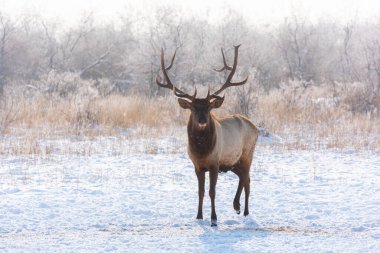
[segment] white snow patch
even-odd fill
[[[218,227],[210,228],[210,201],[206,194],[204,205],[204,221],[195,220],[197,205],[197,182],[191,162],[187,157],[183,141],[172,137],[151,140],[132,140],[121,143],[117,138],[62,140],[63,146],[69,147],[91,145],[92,151],[82,156],[80,151],[67,154],[58,150],[49,156],[0,156],[0,252],[60,252],[64,251],[79,252],[107,251],[126,252],[165,252],[169,251],[198,252],[295,252],[375,252],[380,250],[380,154],[370,152],[302,151],[271,150],[268,146],[259,146],[256,150],[251,176],[250,217],[235,214],[232,203],[238,182],[233,173],[219,174],[216,202],[218,218]]]

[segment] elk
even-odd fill
[[[230,170],[239,177],[239,181],[235,197],[233,201],[233,206],[238,215],[240,212],[240,198],[243,188],[245,193],[245,203],[244,214],[246,217],[249,213],[250,175],[250,168],[256,143],[258,138],[258,129],[249,119],[241,115],[233,115],[222,118],[217,118],[210,110],[218,108],[223,104],[225,95],[222,97],[218,95],[228,87],[244,85],[247,81],[248,77],[242,81],[238,82],[231,82],[237,67],[238,53],[239,45],[234,47],[234,58],[232,67],[227,64],[223,48],[221,48],[224,66],[214,71],[222,72],[226,70],[230,71],[226,80],[220,89],[210,95],[210,87],[208,91],[206,98],[196,98],[197,90],[195,89],[194,94],[190,95],[182,91],[172,84],[167,71],[172,68],[176,52],[174,54],[168,67],[165,66],[164,52],[161,48],[161,68],[164,79],[163,83],[158,75],[156,81],[158,86],[172,90],[177,98],[179,105],[184,109],[189,109],[191,113],[189,119],[187,127],[188,139],[188,154],[194,166],[196,175],[198,180],[198,198],[199,196],[197,219],[203,219],[203,201],[205,189],[205,172],[209,172],[209,177],[210,183],[209,194],[211,201],[211,226],[217,226],[217,217],[215,209],[215,190],[218,177],[218,172],[226,172]]]

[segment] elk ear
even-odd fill
[[[191,107],[191,102],[187,100],[180,98],[178,98],[178,102],[180,106],[184,109],[190,109]]]
[[[210,103],[210,107],[214,109],[217,108],[218,108],[222,105],[224,101],[224,97],[219,97],[217,98],[216,98],[212,101]]]

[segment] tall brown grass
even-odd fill
[[[137,128],[136,137],[140,135],[155,137],[159,135],[169,135],[175,133],[172,129],[176,126],[185,126],[189,112],[180,109],[174,97],[170,94],[164,97],[151,97],[136,94],[127,96],[115,95],[104,96],[94,95],[88,96],[86,92],[79,96],[62,96],[55,94],[36,93],[32,96],[25,96],[25,92],[19,92],[13,88],[11,93],[6,94],[7,100],[0,105],[0,132],[16,135],[21,132],[25,135],[26,131],[37,138],[51,136],[84,135],[94,136],[103,135],[117,135],[122,129]],[[313,87],[294,98],[294,91],[274,90],[267,92],[257,92],[254,110],[249,117],[267,132],[276,134],[282,138],[282,145],[288,148],[329,148],[380,149],[380,118],[375,112],[366,113],[353,111],[343,102],[333,96],[331,90],[325,87]],[[227,94],[225,103],[222,108],[214,113],[221,116],[238,111],[235,94]]]
[[[287,147],[294,147],[317,148],[321,147],[330,148],[376,149],[380,149],[380,117],[374,112],[360,113],[350,110],[347,104],[341,102],[332,96],[332,93],[324,87],[320,87],[312,89],[294,104],[290,106],[289,101],[283,91],[279,90],[274,90],[267,94],[260,96],[253,118],[266,129],[271,132],[280,135],[285,141]]]
[[[112,95],[105,97],[68,99],[64,98],[40,95],[29,98],[17,95],[12,95],[11,100],[19,102],[11,104],[6,104],[0,108],[0,114],[5,123],[0,126],[1,133],[6,133],[16,128],[23,128],[36,130],[40,129],[48,134],[67,133],[72,134],[76,132],[79,134],[94,133],[95,128],[99,130],[98,134],[111,133],[121,128],[138,128],[142,127],[156,129],[161,129],[168,128],[173,125],[182,125],[186,120],[187,116],[178,107],[175,100],[170,97],[163,97],[151,98],[140,95],[123,96],[119,95]]]

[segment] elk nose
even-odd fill
[[[207,122],[205,117],[200,117],[199,120],[199,124],[206,124]]]

